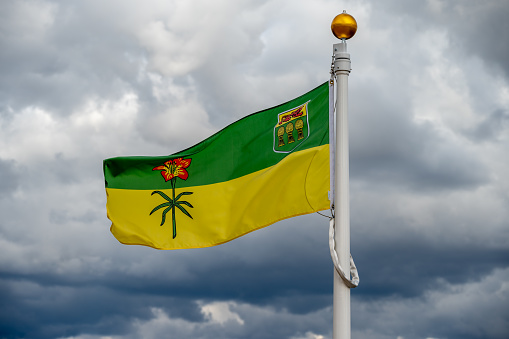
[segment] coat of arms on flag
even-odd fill
[[[310,132],[309,127],[307,106],[308,101],[300,106],[278,114],[278,119],[276,124],[274,127],[274,134],[273,151],[279,153],[290,153],[308,138]]]

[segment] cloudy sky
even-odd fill
[[[351,183],[351,249],[360,273],[360,286],[352,292],[352,337],[372,339],[441,339],[508,338],[509,330],[509,8],[507,0],[348,1],[232,0],[69,1],[1,0],[0,9],[0,338],[118,339],[153,338],[331,339],[332,325],[332,266],[328,246],[328,220],[316,214],[287,220],[220,246],[196,250],[160,251],[145,247],[120,245],[109,232],[101,160],[120,155],[166,155],[192,145],[247,114],[288,101],[328,80],[333,38],[329,24],[344,8],[358,20],[358,33],[348,43],[353,69],[349,79]]]

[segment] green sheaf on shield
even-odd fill
[[[308,119],[309,111],[305,116],[295,119],[281,125],[277,124],[274,128],[274,134],[273,151],[280,153],[289,153],[299,146],[302,142],[308,138],[310,133]]]

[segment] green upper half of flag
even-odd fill
[[[186,180],[179,180],[179,187],[197,186],[229,181],[274,165],[293,152],[329,144],[328,123],[328,84],[324,83],[313,90],[295,99],[277,106],[250,115],[231,124],[205,140],[185,150],[166,156],[151,157],[143,156],[119,157],[103,160],[106,188],[129,189],[168,189],[168,184],[161,176],[161,170],[152,170],[169,160],[178,158],[191,159],[191,163],[186,169],[189,175]]]

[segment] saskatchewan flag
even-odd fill
[[[289,102],[247,116],[235,122],[203,141],[187,149],[168,156],[148,157],[119,157],[103,160],[106,189],[108,218],[112,221],[111,232],[121,243],[143,245],[161,249],[174,249],[206,247],[221,244],[284,219],[329,208],[328,194],[329,184],[328,83],[324,84]]]

